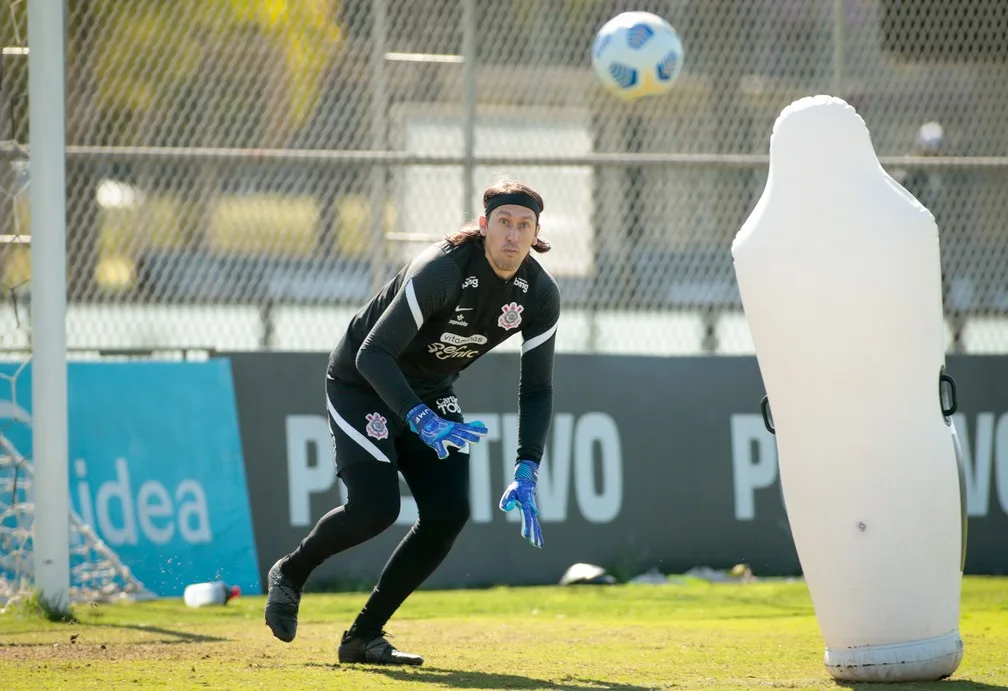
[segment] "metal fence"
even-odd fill
[[[516,175],[541,190],[547,203],[541,224],[556,248],[542,259],[560,280],[566,307],[558,345],[564,351],[656,353],[752,352],[730,265],[730,241],[764,187],[769,129],[782,108],[798,97],[826,92],[846,98],[864,116],[885,165],[936,214],[942,236],[950,351],[1008,352],[1007,228],[1008,206],[1008,5],[1001,0],[686,0],[409,0],[67,0],[68,345],[72,348],[169,348],[329,350],[351,313],[413,252],[479,212],[478,195],[500,174]],[[683,75],[669,96],[627,105],[604,93],[590,70],[590,39],[605,20],[625,9],[649,9],[667,18],[681,34],[687,51]],[[28,139],[26,17],[24,0],[3,0],[2,122],[8,158],[21,158]],[[7,233],[30,233],[25,190],[31,175],[23,160],[14,162],[4,181]],[[9,242],[0,257],[0,280],[22,301],[27,299],[28,247]],[[0,311],[0,347],[21,347],[29,336]]]

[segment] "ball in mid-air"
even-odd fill
[[[619,14],[608,21],[597,32],[592,48],[592,66],[606,89],[625,101],[666,93],[672,86],[681,72],[684,56],[683,44],[676,30],[662,17],[649,12],[633,11]]]

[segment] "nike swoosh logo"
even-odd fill
[[[456,307],[455,310],[456,312],[465,311],[470,311],[475,308],[464,308]]]

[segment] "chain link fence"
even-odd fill
[[[555,250],[541,258],[561,282],[565,310],[557,344],[562,351],[665,354],[750,353],[751,345],[733,277],[729,243],[764,188],[769,130],[783,106],[802,96],[826,92],[846,98],[864,116],[884,165],[933,211],[941,227],[950,351],[1008,352],[1008,238],[1008,5],[998,0],[644,0],[634,3],[596,0],[67,0],[68,346],[73,349],[175,348],[329,350],[351,313],[415,251],[478,214],[481,190],[501,174],[513,174],[538,188],[547,200],[541,223]],[[684,70],[671,95],[628,105],[604,93],[590,69],[590,39],[608,18],[625,9],[651,10],[667,18],[681,34],[687,51]],[[25,2],[3,0],[2,129],[9,159],[16,159],[28,140]],[[24,161],[7,173],[5,222],[29,229]],[[7,291],[23,287],[30,273],[28,246],[10,243],[0,257],[0,276]],[[1,347],[23,347],[28,332],[2,328]]]

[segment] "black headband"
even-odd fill
[[[525,192],[515,192],[495,195],[487,202],[485,210],[485,216],[489,217],[492,211],[499,206],[512,204],[524,207],[533,211],[536,217],[537,224],[542,209],[533,196]]]

